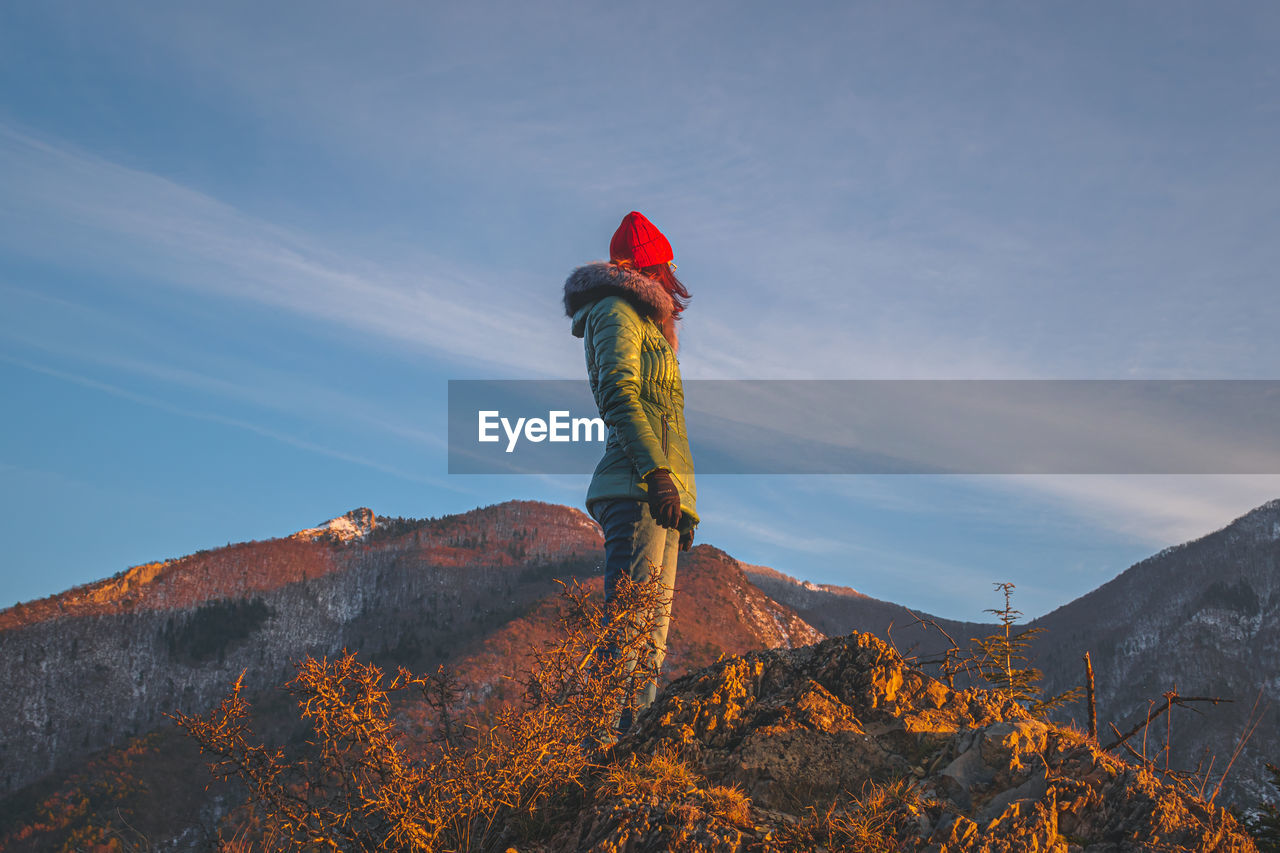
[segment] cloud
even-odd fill
[[[231,403],[245,404],[307,420],[331,422],[338,421],[377,433],[394,436],[428,448],[443,450],[448,442],[439,434],[402,420],[402,414],[389,408],[385,400],[350,393],[331,384],[320,384],[296,372],[288,372],[230,352],[196,353],[162,345],[152,328],[125,315],[115,315],[78,302],[9,285],[0,285],[0,291],[15,317],[22,316],[25,322],[0,331],[0,338],[61,359],[71,359],[94,371],[106,370],[160,382],[174,388],[192,391]],[[40,306],[52,311],[54,320],[66,334],[54,337],[33,320]],[[201,369],[178,366],[179,360],[200,360]],[[130,344],[145,342],[138,355],[125,354]]]
[[[714,521],[716,529],[728,528],[747,540],[781,547],[794,552],[831,555],[845,553],[857,546],[849,542],[824,536],[817,536],[796,532],[794,527],[789,528],[790,533],[778,528],[777,523],[747,512],[740,508],[720,515]]]
[[[1219,529],[1258,506],[1280,497],[1280,476],[1270,475],[1123,476],[1085,475],[1029,476],[989,478],[990,485],[1002,492],[1045,502],[1078,519],[1158,549],[1198,538]]]
[[[86,270],[91,275],[131,276],[134,287],[174,287],[285,310],[303,322],[319,322],[350,330],[370,343],[428,355],[468,376],[487,370],[506,375],[573,376],[581,371],[580,350],[567,333],[558,301],[558,283],[527,272],[498,271],[467,255],[445,258],[400,245],[374,259],[333,249],[330,241],[262,219],[171,179],[113,162],[65,143],[41,138],[10,126],[0,126],[0,176],[9,192],[0,203],[0,216],[10,220],[3,241],[13,253]],[[759,281],[726,282],[727,270],[708,270],[686,328],[685,370],[688,376],[745,377],[847,375],[852,364],[860,375],[947,375],[1008,373],[1008,357],[986,342],[980,347],[927,334],[920,326],[837,335],[821,329],[839,318],[778,315],[752,335],[760,318],[746,310],[742,295],[762,289]],[[707,255],[733,229],[731,218],[703,228]],[[703,205],[694,186],[673,206],[693,215]],[[764,220],[734,237],[754,241],[775,224]],[[789,227],[797,242],[784,250],[794,256],[819,239],[815,234],[803,239]],[[906,261],[888,248],[884,265]],[[903,339],[919,341],[904,361]],[[823,268],[823,251],[807,262]],[[791,272],[813,279],[802,264]]]
[[[1249,474],[1280,473],[1280,456],[1274,425],[1280,421],[1280,384],[1268,382],[1129,380],[927,381],[799,381],[687,382],[685,387],[691,434],[700,439],[696,447],[707,473],[883,473]]]
[[[129,273],[155,285],[192,288],[214,295],[286,309],[302,319],[352,329],[370,339],[472,366],[488,365],[516,373],[553,370],[568,363],[565,331],[556,312],[539,314],[508,280],[494,281],[482,273],[462,271],[455,262],[420,257],[417,264],[392,264],[336,253],[305,234],[260,219],[171,180],[0,126],[0,177],[7,190],[0,212],[12,225],[4,239],[11,251],[61,263],[72,259],[91,267]]]
[[[216,413],[186,408],[106,382],[0,353],[0,360],[21,368],[115,396],[142,405],[179,416],[218,424],[254,433],[312,453],[358,465],[413,482],[453,490],[454,484],[445,477],[424,477],[406,472],[402,466],[382,463],[364,456],[303,439],[253,422]]]

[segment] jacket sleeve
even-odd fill
[[[594,359],[596,402],[602,419],[616,434],[624,451],[642,480],[650,473],[659,468],[670,470],[670,466],[641,402],[641,384],[642,380],[641,347],[644,320],[623,300],[602,300],[591,312],[587,320],[586,334],[591,342]]]

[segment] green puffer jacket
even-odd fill
[[[584,338],[588,377],[599,412],[608,429],[605,453],[596,469],[585,500],[589,511],[595,502],[608,499],[648,500],[645,476],[657,468],[668,469],[679,491],[683,516],[679,525],[682,532],[692,529],[698,522],[693,462],[689,448],[684,413],[684,398],[676,352],[678,348],[672,298],[659,283],[633,270],[606,263],[593,263],[576,269],[565,283],[564,300],[566,315],[572,318],[572,334]]]

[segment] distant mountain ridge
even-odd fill
[[[744,564],[743,569],[752,582],[774,599],[791,607],[813,626],[830,636],[845,634],[855,630],[873,634],[885,640],[891,640],[904,653],[930,654],[946,646],[946,639],[935,630],[919,624],[919,620],[928,620],[936,624],[962,644],[970,637],[985,634],[993,627],[989,624],[962,622],[913,611],[901,605],[874,598],[847,587],[799,580],[769,567]]]
[[[1172,725],[1171,765],[1194,769],[1202,756],[1217,756],[1218,768],[1229,759],[1256,703],[1260,721],[1227,780],[1227,792],[1242,802],[1255,801],[1266,792],[1264,762],[1280,763],[1280,500],[1273,500],[1243,515],[1218,531],[1160,552],[1136,564],[1106,584],[1030,623],[1047,630],[1034,648],[1048,690],[1057,691],[1081,682],[1081,654],[1090,650],[1096,675],[1099,713],[1125,726],[1146,715],[1149,701],[1175,688],[1181,696],[1216,696],[1233,700],[1231,704],[1205,711],[1205,718],[1177,708]]]
[[[0,680],[12,688],[0,695],[0,719],[15,721],[0,728],[0,792],[12,790],[83,755],[164,723],[166,711],[202,711],[217,700],[242,669],[251,688],[281,684],[291,673],[291,661],[305,655],[331,655],[345,647],[413,662],[440,654],[518,614],[547,591],[550,573],[585,576],[595,572],[601,544],[598,526],[577,509],[532,502],[511,502],[441,519],[377,521],[368,510],[368,532],[356,537],[329,536],[333,523],[279,539],[242,543],[131,569],[111,578],[0,612]]]

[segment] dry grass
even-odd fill
[[[866,783],[857,797],[848,793],[833,801],[824,811],[812,806],[798,824],[780,827],[775,837],[781,849],[808,850],[823,849],[836,853],[893,853],[914,848],[916,819],[928,805],[910,781],[902,780],[884,784]]]
[[[608,767],[591,795],[592,810],[584,824],[588,835],[579,839],[576,849],[607,850],[670,850],[735,851],[741,849],[745,835],[753,830],[750,800],[737,788],[711,785],[672,751],[662,751],[646,757],[633,756],[625,763]]]
[[[706,781],[673,753],[663,751],[642,760],[633,755],[628,764],[609,767],[595,793],[597,799],[644,802],[657,806],[674,806],[684,800],[694,800],[701,811],[711,818],[744,828],[751,826],[750,801],[737,787],[707,786]]]

